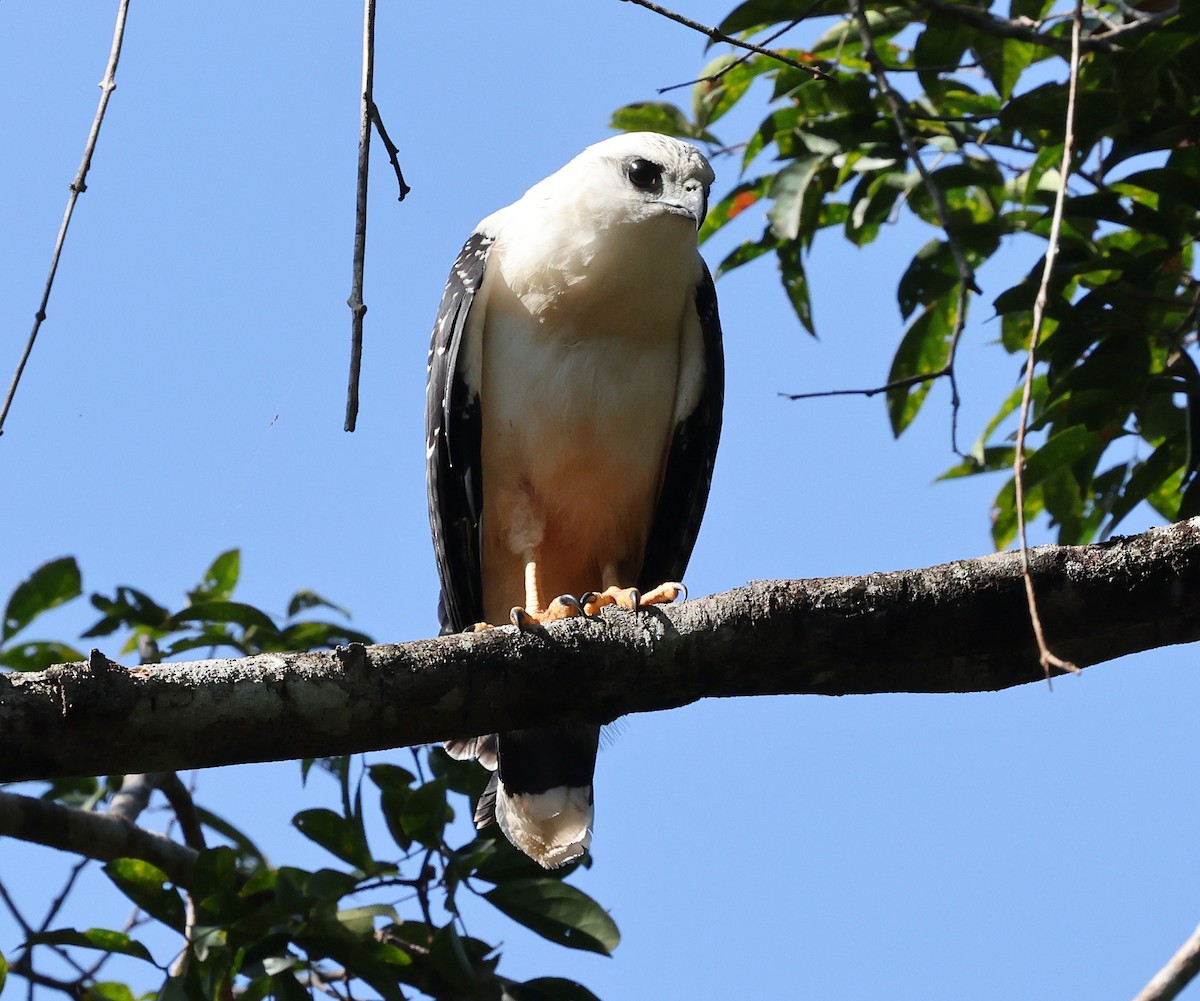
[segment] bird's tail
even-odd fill
[[[447,751],[456,758],[474,757],[496,772],[477,805],[474,820],[479,829],[495,820],[512,844],[547,869],[560,866],[579,858],[590,846],[593,815],[592,784],[600,727],[577,724],[563,724],[558,726],[506,732],[500,735],[446,743]]]

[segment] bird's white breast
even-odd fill
[[[680,405],[682,360],[696,356],[695,288],[701,274],[693,228],[677,216],[662,216],[634,224],[606,228],[565,226],[532,233],[502,234],[493,248],[483,289],[482,322],[468,331],[482,404],[484,491],[484,551],[487,615],[496,617],[521,600],[522,556],[536,549],[549,595],[601,588],[600,575],[608,565],[637,573]]]

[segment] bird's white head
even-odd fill
[[[697,230],[706,215],[708,194],[715,174],[705,156],[693,145],[664,135],[641,132],[618,135],[590,146],[554,174],[527,192],[526,199],[562,202],[565,193],[578,205],[587,205],[621,221],[635,222],[658,216],[675,215],[687,218]]]

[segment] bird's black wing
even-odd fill
[[[495,237],[477,232],[466,242],[451,271],[439,309],[430,346],[426,408],[427,495],[432,535],[441,587],[438,610],[442,634],[460,631],[483,619],[479,522],[483,504],[481,456],[480,402],[477,390],[466,385],[459,370],[463,338],[472,302],[483,281],[488,254]]]
[[[695,409],[677,425],[670,449],[662,487],[653,520],[638,586],[645,592],[665,582],[682,580],[698,534],[708,497],[721,429],[724,386],[724,364],[722,334],[715,291],[711,276],[706,268],[695,293],[695,304],[703,335],[705,372],[702,391]]]

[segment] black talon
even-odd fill
[[[520,607],[513,607],[510,613],[510,622],[521,632],[527,632],[533,623],[532,619],[524,609]]]
[[[550,603],[550,608],[557,606],[573,609],[578,614],[582,615],[583,613],[578,599],[571,595],[564,594],[557,597]]]
[[[636,611],[641,608],[640,601],[641,595],[639,590],[635,588],[631,588],[629,591],[630,598],[632,606],[632,610]]]

